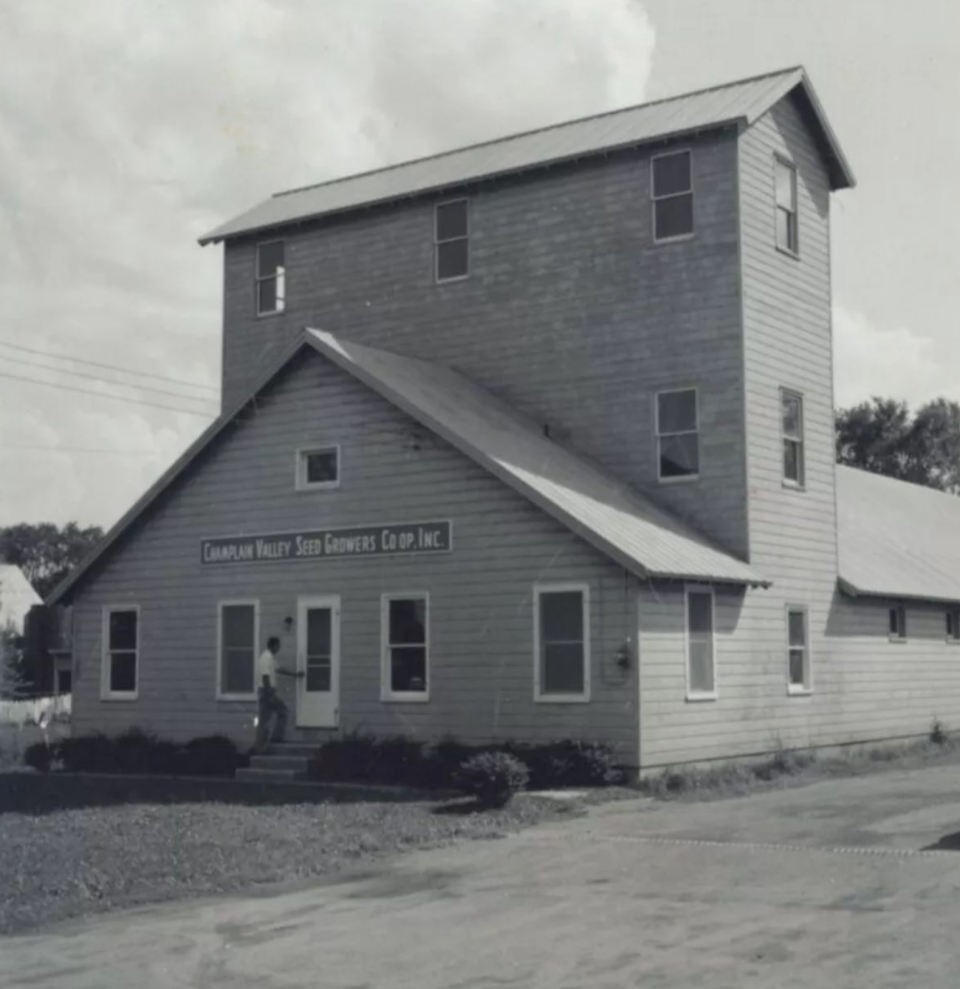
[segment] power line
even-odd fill
[[[8,374],[0,372],[0,377],[22,382],[50,386],[58,389],[97,397],[117,400],[131,404],[137,404],[151,407],[209,419],[214,419],[215,415],[190,409],[146,401],[130,397],[97,392],[92,390],[73,387],[54,382]]]
[[[103,448],[91,448],[35,445],[1,444],[0,451],[6,451],[13,450],[27,452],[50,452],[73,453],[116,455],[131,456],[155,456],[157,451],[107,449]]]
[[[180,392],[154,388],[150,386],[114,380],[97,375],[89,374],[71,369],[51,367],[42,363],[0,355],[0,360],[61,374],[68,374],[73,377],[82,378],[116,386],[136,389],[170,397],[180,398],[185,400],[212,403],[214,399],[201,396],[193,396]]]
[[[219,389],[192,381],[148,373],[110,364],[93,361],[68,355],[58,355],[51,352],[9,343],[0,339],[0,346],[57,360],[71,361],[96,367],[117,371],[128,374],[178,384],[209,391],[217,392]]]

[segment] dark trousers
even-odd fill
[[[275,743],[282,742],[285,734],[288,717],[287,707],[279,697],[274,687],[264,685],[258,689],[258,706],[255,748],[260,751],[266,747],[268,740]],[[269,731],[272,720],[273,732]]]

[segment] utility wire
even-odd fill
[[[0,372],[0,377],[22,382],[49,386],[62,390],[103,398],[112,399],[132,404],[137,404],[199,417],[207,419],[212,419],[216,417],[214,414],[202,412],[196,410],[156,403],[130,397],[99,392],[87,389],[83,389],[48,381],[19,376]]]
[[[118,366],[67,355],[59,355],[46,351],[10,343],[0,339],[0,346],[57,360],[69,361],[147,378],[179,384],[208,391],[218,392],[217,388],[192,381],[148,373]]]
[[[214,403],[215,399],[202,396],[195,396],[176,391],[160,389],[135,383],[129,383],[66,368],[59,368],[51,367],[42,363],[0,355],[0,360],[61,374],[68,374],[73,377],[88,379],[98,382],[181,399],[191,401]]]
[[[25,452],[53,452],[137,456],[154,456],[157,451],[107,449],[103,448],[91,448],[56,446],[7,444],[0,444],[0,451],[9,451],[13,450]]]
[[[75,371],[70,368],[56,367],[50,367],[37,361],[25,361],[17,357],[10,357],[0,354],[0,361],[7,361],[12,364],[22,364],[28,367],[35,367],[43,371],[51,371],[55,374],[68,374],[73,378],[86,378],[92,381],[98,381],[103,385],[115,385],[119,388],[135,388],[139,391],[148,391],[156,395],[166,395],[171,398],[180,398],[188,402],[212,402],[216,400],[199,395],[188,395],[183,392],[171,391],[161,388],[152,388],[148,385],[139,385],[132,382],[120,381],[102,377],[98,374],[86,374],[82,371]]]

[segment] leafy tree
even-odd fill
[[[0,700],[17,698],[24,695],[27,686],[21,674],[22,654],[22,640],[11,623],[5,627],[0,629]]]
[[[53,589],[80,561],[103,536],[102,528],[95,526],[81,528],[73,521],[60,528],[51,523],[30,524],[22,523],[0,529],[0,561],[19,566],[27,578],[42,597],[46,597]]]
[[[873,396],[871,401],[838,411],[836,418],[836,445],[838,462],[960,495],[960,403],[941,398],[922,405],[912,417],[907,402]]]

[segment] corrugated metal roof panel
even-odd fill
[[[801,68],[793,68],[711,89],[568,122],[373,171],[278,194],[209,233],[199,242],[208,243],[240,234],[459,185],[489,177],[511,173],[663,138],[742,121],[749,125],[798,84],[808,89],[815,113],[840,164],[844,185],[852,183],[852,177]]]
[[[449,368],[341,340],[330,333],[310,330],[307,334],[317,350],[468,455],[582,537],[633,572],[646,576],[763,584],[765,579],[748,565],[710,543],[701,533],[585,460],[546,438],[536,423],[525,419],[485,390]]]
[[[837,466],[839,578],[845,589],[855,594],[951,601],[960,601],[960,498],[928,488],[845,466]]]

